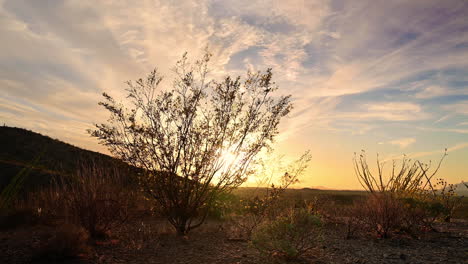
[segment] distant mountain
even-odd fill
[[[0,189],[1,191],[22,168],[33,166],[25,187],[27,189],[35,188],[44,184],[47,184],[54,175],[74,173],[80,163],[91,161],[97,162],[101,165],[106,166],[118,166],[123,169],[130,170],[130,166],[117,159],[111,157],[97,152],[86,150],[40,134],[35,132],[20,128],[0,126]]]

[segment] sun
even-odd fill
[[[221,155],[221,159],[223,163],[223,167],[226,169],[234,167],[240,160],[240,155],[235,153],[234,151],[228,149],[224,149],[226,150],[223,150]]]

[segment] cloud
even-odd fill
[[[397,139],[389,141],[387,143],[392,145],[396,145],[403,149],[416,142],[416,139],[414,138],[399,138],[401,139]]]
[[[430,117],[430,114],[424,112],[420,105],[415,103],[403,102],[392,102],[388,103],[368,103],[358,106],[356,111],[336,112],[332,117],[338,120],[365,121],[410,121],[426,119]]]
[[[213,55],[211,77],[216,78],[227,75],[244,75],[247,70],[263,70],[272,66],[275,81],[280,87],[279,94],[292,94],[295,108],[281,126],[280,141],[286,141],[300,137],[305,141],[311,133],[320,134],[339,133],[352,143],[338,141],[338,145],[365,144],[387,138],[386,145],[393,145],[410,150],[414,147],[411,137],[404,133],[410,127],[425,137],[436,135],[464,140],[468,133],[461,118],[468,114],[468,30],[465,23],[468,5],[462,1],[384,1],[282,1],[276,0],[240,2],[236,1],[167,1],[161,0],[125,1],[46,1],[0,0],[0,118],[10,124],[27,127],[93,149],[103,149],[84,132],[94,122],[106,121],[106,113],[96,105],[104,91],[123,99],[124,81],[142,77],[156,66],[166,76],[165,87],[171,86],[171,66],[187,50],[190,58],[197,58],[208,45]]]
[[[414,158],[418,158],[432,155],[437,154],[442,154],[446,151],[444,150],[432,150],[434,151],[416,152],[408,154],[409,157]],[[457,151],[463,149],[468,148],[468,142],[463,142],[454,145],[448,148],[447,149],[447,153],[449,153]]]
[[[467,101],[463,101],[456,103],[448,105],[445,105],[443,108],[454,113],[462,115],[468,115],[468,99]]]
[[[378,118],[382,119],[399,121],[404,120],[412,120],[416,119],[427,118],[427,114],[423,113],[420,105],[414,103],[402,102],[390,102],[392,103],[371,104],[367,104],[362,107],[368,112],[367,114],[363,113],[365,116]]]
[[[468,93],[468,89],[456,90],[451,90],[446,87],[442,87],[437,85],[432,85],[425,87],[415,94],[415,98],[421,99],[425,99],[444,96],[457,95],[467,95]]]

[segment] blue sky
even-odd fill
[[[88,1],[74,0],[66,1],[0,0],[0,120],[8,125],[28,128],[89,149],[106,151],[84,132],[95,122],[105,121],[106,113],[96,105],[103,91],[122,96],[125,81],[141,77],[156,66],[170,79],[171,68],[184,51],[196,58],[207,44],[213,54],[213,78],[227,75],[244,75],[247,70],[262,70],[272,66],[281,93],[293,94],[295,109],[282,125],[277,150],[288,155],[295,156],[310,148],[314,159],[303,181],[302,186],[326,186],[334,188],[359,188],[353,174],[351,161],[354,152],[365,149],[372,158],[377,151],[385,158],[397,157],[404,153],[425,161],[436,160],[447,147],[450,152],[440,174],[451,182],[468,181],[468,19],[468,2],[463,0],[432,1],[428,0],[398,1],[194,1]]]

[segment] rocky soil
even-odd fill
[[[183,238],[176,237],[167,224],[147,219],[133,222],[124,226],[117,232],[112,235],[113,239],[94,243],[92,253],[79,259],[62,261],[64,263],[183,263],[195,264],[200,263],[265,263],[266,261],[245,241],[237,239],[230,239],[230,235],[223,223],[211,223]],[[418,238],[401,236],[388,239],[379,239],[366,236],[350,239],[345,239],[345,231],[343,226],[337,225],[328,225],[325,229],[324,240],[319,248],[315,249],[302,259],[300,263],[468,263],[468,223],[464,221],[455,221],[451,223],[441,223],[436,226],[437,232],[421,233]],[[35,263],[40,261],[34,259],[34,254],[42,241],[53,228],[49,226],[36,226],[0,232],[0,263]]]

